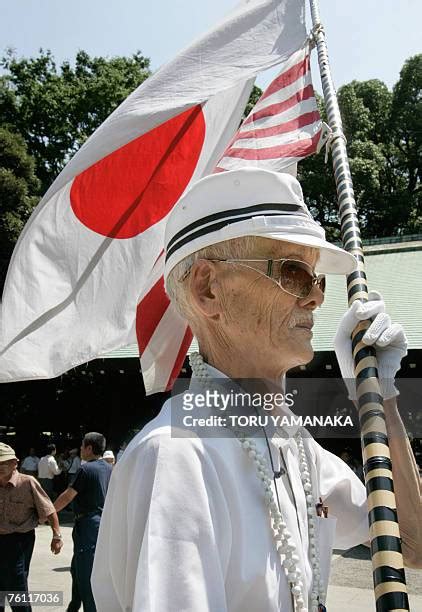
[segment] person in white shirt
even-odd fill
[[[31,447],[28,455],[23,461],[21,465],[20,472],[24,474],[34,476],[32,477],[37,477],[38,473],[38,465],[40,460],[36,453],[35,448]]]
[[[168,217],[165,238],[166,251],[165,286],[173,305],[189,324],[198,341],[200,353],[190,356],[193,376],[189,390],[166,401],[159,415],[135,436],[114,468],[101,522],[92,577],[93,592],[99,612],[291,612],[324,610],[332,548],[346,549],[369,540],[365,487],[341,459],[325,450],[297,424],[275,431],[263,424],[248,435],[237,422],[218,424],[208,436],[199,420],[194,428],[189,424],[197,414],[206,421],[222,417],[221,389],[236,387],[246,391],[254,378],[259,386],[284,392],[286,371],[313,359],[311,342],[314,310],[323,305],[326,273],[351,274],[357,265],[352,255],[326,242],[323,229],[315,222],[303,201],[300,185],[291,175],[250,168],[216,174],[200,180],[183,196]],[[406,436],[396,436],[389,449],[397,471],[395,483],[405,559],[412,566],[422,565],[422,537],[421,486]],[[389,331],[389,339],[378,352],[380,377],[387,361],[393,378],[406,351],[403,329],[377,317],[367,333]],[[349,317],[364,319],[380,312],[380,300],[368,302],[373,311],[351,309],[341,322],[336,340],[337,355],[342,367],[351,360]],[[402,426],[389,385],[385,402],[388,424]],[[269,414],[279,417],[292,415],[286,404],[271,402]],[[232,404],[232,417],[242,413]],[[155,372],[163,376],[158,363]]]
[[[60,474],[62,470],[59,467],[55,458],[57,450],[55,444],[49,444],[47,447],[47,454],[40,459],[38,466],[38,478],[41,485],[52,500],[54,496],[54,477]]]

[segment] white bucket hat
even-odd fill
[[[165,280],[178,262],[199,250],[226,240],[247,236],[258,236],[316,248],[320,254],[316,272],[327,274],[351,274],[357,267],[357,261],[353,255],[325,240],[325,233],[321,225],[314,220],[303,200],[303,196],[300,184],[292,175],[254,168],[241,169],[214,174],[201,179],[187,191],[170,213],[166,226],[165,237],[166,260],[165,265]]]
[[[115,459],[115,458],[114,454],[112,450],[106,450],[103,454],[102,458],[105,459],[109,458],[110,459]]]

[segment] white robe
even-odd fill
[[[253,462],[233,436],[224,432],[219,438],[179,437],[172,435],[171,411],[182,410],[181,395],[166,402],[158,416],[133,439],[113,471],[102,517],[91,582],[98,612],[292,612],[289,586],[273,539],[268,510],[264,503],[263,490]],[[327,585],[332,548],[346,549],[369,540],[365,488],[350,468],[340,459],[324,449],[312,438],[304,438],[315,498],[322,497],[329,510],[329,518],[318,518],[321,573]],[[293,439],[272,438],[270,443],[275,469],[280,469],[280,446],[285,459],[293,492],[286,473],[276,481],[283,515],[298,549],[305,586],[309,595],[311,587],[311,570],[308,553],[307,508],[300,477],[297,447]],[[265,438],[256,438],[257,448],[269,457]]]

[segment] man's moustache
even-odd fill
[[[291,329],[295,327],[307,327],[311,330],[314,324],[313,317],[309,317],[309,316],[306,317],[293,315],[288,325],[289,328]]]

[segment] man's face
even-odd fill
[[[30,456],[35,456],[35,450],[34,448],[30,448],[29,453]]]
[[[283,372],[293,367],[307,363],[313,358],[312,340],[313,311],[323,303],[324,296],[318,286],[314,286],[308,298],[297,298],[284,291],[274,281],[254,270],[232,264],[218,263],[217,281],[221,284],[221,297],[223,304],[222,329],[227,342],[234,348],[240,344],[244,350],[247,346],[261,362],[274,364],[276,370]],[[277,259],[286,258],[299,260],[308,264],[314,269],[318,259],[318,251],[312,248],[266,239],[261,242],[258,251],[249,256],[254,259],[259,258]],[[247,264],[264,272],[267,265],[254,263]]]
[[[94,456],[93,449],[91,444],[85,445],[85,443],[83,439],[80,449],[81,460],[87,461],[93,458]]]
[[[15,458],[10,460],[0,462],[0,479],[4,480],[8,480],[16,468],[17,468],[18,462]]]

